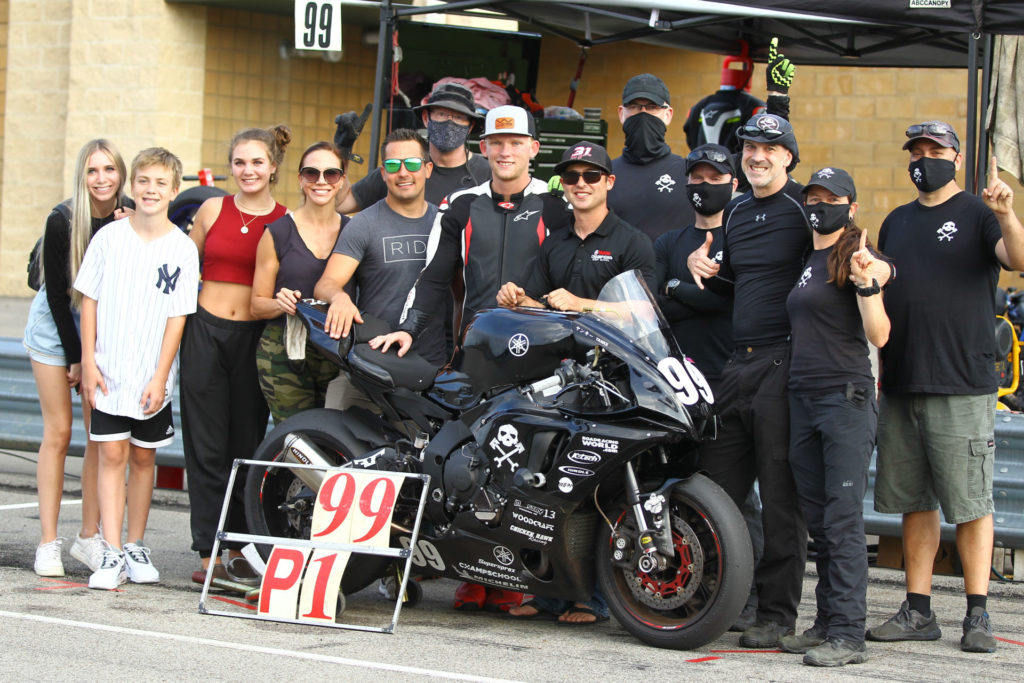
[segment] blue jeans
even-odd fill
[[[568,610],[575,604],[574,601],[535,596],[532,600],[538,608],[556,615],[560,615]],[[589,601],[579,603],[591,609],[600,618],[608,617],[608,611],[607,604],[599,589],[595,588],[594,593]]]

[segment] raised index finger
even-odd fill
[[[862,229],[860,239],[860,250],[866,250],[867,231]]]
[[[990,157],[989,172],[989,187],[992,188],[999,179],[999,173],[997,159],[994,155]]]
[[[769,61],[773,60],[777,57],[778,37],[773,37],[770,42],[769,51]]]

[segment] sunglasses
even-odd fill
[[[424,159],[417,157],[411,157],[404,159],[385,159],[382,164],[385,170],[389,173],[396,173],[400,171],[403,164],[404,163],[406,169],[410,172],[417,172],[424,166]]]
[[[756,126],[748,126],[740,127],[739,131],[742,135],[753,136],[760,136],[766,139],[771,140],[781,137],[786,134],[783,130],[773,129],[764,130]]]
[[[601,178],[606,174],[602,171],[597,169],[590,169],[583,171],[565,171],[560,175],[563,185],[568,186],[572,186],[576,185],[582,176],[584,182],[591,185],[599,182]]]
[[[906,137],[910,138],[919,137],[923,135],[931,135],[940,137],[949,136],[952,132],[948,127],[940,124],[916,124],[909,127],[906,131]]]
[[[728,159],[728,155],[717,150],[708,149],[691,152],[686,158],[686,160],[692,162],[696,162],[704,160],[712,161],[718,163],[725,163]]]
[[[344,175],[344,171],[339,168],[318,169],[313,167],[302,167],[299,172],[302,179],[310,183],[317,183],[322,177],[326,183],[333,185],[339,182]]]

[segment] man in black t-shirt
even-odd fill
[[[994,652],[996,644],[985,608],[993,544],[993,486],[995,382],[994,293],[1000,265],[1017,270],[1024,268],[1024,229],[1012,209],[1012,190],[999,179],[995,158],[991,159],[990,182],[980,198],[962,192],[954,178],[963,161],[956,132],[945,122],[930,121],[908,127],[909,173],[918,190],[917,200],[893,210],[880,227],[879,248],[895,262],[900,274],[885,291],[884,303],[893,324],[889,342],[881,351],[882,369],[875,510],[887,513],[901,513],[906,565],[907,598],[893,618],[867,631],[868,640],[934,640],[942,636],[929,604],[933,561],[939,542],[939,506],[948,522],[956,525],[958,550],[962,561],[967,604],[961,648],[970,652]]]
[[[793,632],[804,570],[807,533],[797,502],[795,487],[788,461],[789,422],[787,388],[789,369],[789,321],[785,306],[786,297],[800,275],[802,258],[810,242],[810,230],[802,209],[801,186],[787,176],[799,160],[798,146],[791,124],[775,114],[761,114],[751,118],[737,133],[743,140],[742,168],[752,188],[725,208],[724,239],[721,263],[711,259],[707,242],[689,256],[687,266],[699,288],[706,283],[715,291],[734,291],[733,320],[734,349],[720,378],[717,394],[721,426],[717,440],[702,447],[699,466],[741,506],[756,477],[762,499],[765,548],[754,574],[759,603],[755,625],[743,632],[739,643],[745,647],[764,648],[778,647],[780,638]]]
[[[476,111],[472,91],[457,83],[447,83],[438,86],[429,96],[427,103],[415,108],[420,112],[429,144],[429,158],[433,165],[433,172],[426,185],[425,200],[439,206],[444,199],[458,189],[478,185],[490,179],[490,168],[485,156],[471,154],[465,143],[470,131],[483,119]],[[348,194],[339,193],[337,210],[345,215],[373,205],[387,196],[387,187],[378,168],[354,184]]]

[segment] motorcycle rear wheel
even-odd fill
[[[251,534],[309,539],[309,528],[303,524],[298,524],[279,506],[304,500],[311,506],[315,500],[316,492],[312,491],[286,468],[271,468],[251,466],[246,476],[244,506],[247,521]],[[256,449],[252,459],[276,462],[282,458],[285,437],[290,433],[296,433],[310,441],[339,465],[363,454],[370,448],[366,445],[354,442],[348,434],[331,426],[343,419],[342,411],[327,409],[313,409],[299,413],[276,426]],[[347,594],[358,592],[386,573],[389,559],[365,555],[352,555],[342,578],[342,593]],[[272,546],[256,545],[261,555],[267,560]],[[311,507],[308,516],[303,517],[307,522],[311,517]]]
[[[696,474],[674,487],[669,502],[676,552],[665,571],[645,573],[633,566],[629,570],[612,563],[612,531],[605,525],[599,534],[596,556],[598,582],[612,613],[623,627],[646,644],[668,649],[693,649],[713,641],[728,629],[741,612],[748,596],[753,572],[752,550],[747,529],[739,512],[727,494],[707,477]],[[634,538],[638,531],[632,513],[623,505],[615,526]]]

